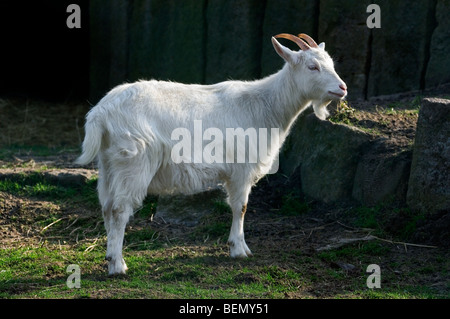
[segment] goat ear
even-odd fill
[[[272,43],[277,54],[281,57],[287,62],[292,65],[298,64],[298,60],[297,53],[282,45],[273,37],[272,38]]]
[[[323,50],[325,50],[325,43],[323,42],[321,43],[317,46]]]

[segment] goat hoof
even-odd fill
[[[242,258],[243,259],[249,257],[245,254],[240,254],[238,255],[232,256],[232,258],[237,258],[235,259]]]
[[[250,254],[252,253],[248,254],[243,250],[239,251],[238,249],[238,251],[234,250],[235,251],[230,250],[230,257],[233,258],[246,258],[252,255]]]
[[[252,254],[250,250],[244,240],[232,241],[234,240],[229,240],[228,242],[230,249],[230,256],[233,258],[246,258],[252,256]]]
[[[111,259],[109,262],[108,268],[108,272],[110,276],[115,275],[125,275],[128,268],[125,263],[125,261],[121,258],[119,259]]]

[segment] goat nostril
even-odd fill
[[[347,87],[345,84],[338,86],[344,91],[348,90],[347,89]]]

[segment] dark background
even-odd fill
[[[35,1],[0,1],[0,27],[2,47],[1,51],[0,68],[1,72],[0,81],[0,96],[5,97],[37,98],[56,101],[79,100],[85,100],[88,95],[89,89],[89,18],[88,1],[39,0]],[[69,29],[66,24],[66,19],[71,14],[66,12],[67,6],[72,3],[80,4],[82,18],[81,29]]]
[[[450,0],[357,0],[92,0],[31,0],[25,1],[1,1],[0,6],[0,29],[2,44],[0,64],[0,97],[40,98],[60,101],[79,100],[94,104],[113,87],[121,83],[151,78],[189,83],[209,84],[231,79],[254,80],[275,72],[281,67],[282,61],[272,48],[270,37],[281,32],[310,34],[318,42],[325,41],[327,50],[336,62],[336,70],[349,87],[348,100],[369,98],[375,96],[433,88],[450,81]],[[67,5],[75,3],[81,7],[82,29],[70,29],[66,27]],[[377,3],[381,9],[381,29],[369,29],[365,22],[370,13],[365,10],[370,3]],[[282,40],[284,45],[290,45],[288,41]]]

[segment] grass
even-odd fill
[[[81,147],[69,146],[56,146],[34,145],[15,144],[11,145],[8,145],[8,147],[0,147],[0,160],[9,161],[14,157],[29,156],[31,155],[40,157],[51,156],[57,154],[79,154],[81,150]],[[26,165],[26,163],[23,164]]]
[[[338,124],[344,124],[350,126],[355,127],[371,135],[378,136],[382,135],[380,128],[384,125],[380,119],[376,126],[372,127],[367,127],[366,125],[362,124],[359,118],[361,116],[362,112],[353,108],[346,100],[342,100],[337,103],[336,110],[333,115],[328,118],[331,122]]]
[[[415,127],[419,113],[422,97],[419,95],[409,101],[398,101],[392,102],[382,105],[376,105],[369,110],[354,108],[349,102],[344,100],[337,103],[336,108],[328,119],[334,123],[343,124],[357,128],[373,136],[379,137],[384,136],[389,136],[392,131],[399,128],[403,129],[406,127]]]
[[[287,216],[296,216],[304,214],[308,212],[310,208],[307,202],[305,202],[298,192],[292,191],[282,197],[282,202],[280,210],[278,211],[280,215]]]
[[[388,253],[389,249],[384,245],[377,242],[372,241],[370,242],[365,242],[359,245],[355,246],[349,246],[342,248],[336,249],[329,251],[325,251],[318,254],[318,257],[328,262],[336,262],[340,260],[349,259],[363,259],[369,256],[384,256]],[[371,262],[369,260],[365,260],[365,263]]]
[[[400,240],[408,240],[412,234],[413,235],[417,228],[417,225],[425,219],[425,214],[422,212],[412,212],[408,207],[397,207],[394,205],[386,203],[371,207],[362,206],[354,208],[348,211],[348,215],[354,216],[354,225],[360,228],[371,229],[373,235],[382,237],[387,236],[393,236]]]
[[[83,201],[83,203],[88,204],[93,207],[98,205],[97,195],[95,193],[97,181],[97,176],[90,179],[84,184],[80,186],[71,185],[67,186],[62,185],[55,181],[50,181],[43,173],[48,169],[45,167],[41,167],[38,169],[30,173],[22,173],[14,174],[0,180],[0,191],[19,196],[38,198],[59,203],[63,202],[70,198],[72,202]]]
[[[318,253],[308,249],[309,237],[322,231],[319,226],[314,232],[305,233],[301,228],[296,234],[278,234],[283,228],[274,228],[259,235],[254,227],[247,241],[253,249],[254,257],[243,259],[229,259],[226,242],[232,217],[228,205],[221,201],[214,203],[212,213],[195,228],[175,230],[164,224],[157,224],[151,221],[157,207],[157,198],[149,197],[127,226],[124,244],[124,257],[129,268],[127,275],[112,277],[107,276],[107,263],[104,259],[106,251],[106,236],[96,194],[96,176],[81,185],[62,185],[45,177],[48,166],[0,179],[0,230],[4,232],[0,242],[0,298],[193,298],[197,299],[300,298],[448,298],[448,288],[437,290],[427,284],[427,280],[437,275],[448,276],[448,259],[443,255],[434,256],[433,262],[416,264],[414,259],[399,260],[391,259],[396,250],[391,244],[378,241],[357,243]],[[268,219],[259,221],[266,224],[273,220],[301,218],[315,209],[305,202],[299,194],[292,192],[283,196],[281,208]],[[388,215],[386,207],[360,207],[350,211],[355,221],[354,227],[372,228],[376,231],[384,232],[383,218]],[[371,290],[366,287],[366,267],[374,262],[382,268],[382,290]],[[66,283],[71,274],[66,268],[73,264],[80,266],[81,288],[69,288]],[[406,211],[390,212],[408,215],[411,223],[420,218]],[[340,267],[340,262],[356,266],[352,272]],[[410,232],[413,226],[405,223],[405,233]]]
[[[342,100],[337,103],[336,111],[334,115],[329,118],[329,120],[335,123],[345,124],[349,125],[353,125],[353,123],[352,119],[354,115],[357,111],[349,105],[348,101],[344,100]]]
[[[389,284],[391,273],[384,274],[383,291],[368,290],[365,286],[366,275],[363,270],[351,275],[342,270],[323,266],[328,263],[315,260],[313,266],[326,268],[312,277],[303,270],[279,265],[264,265],[251,260],[240,260],[231,262],[219,249],[210,256],[195,256],[193,252],[186,253],[176,247],[170,247],[169,251],[178,252],[177,256],[161,256],[161,250],[136,253],[126,252],[125,256],[130,270],[127,276],[106,277],[104,273],[105,263],[103,259],[104,251],[100,248],[87,253],[67,247],[59,248],[46,246],[42,247],[0,250],[0,298],[185,298],[284,298],[288,296],[315,297],[311,292],[322,282],[337,284],[346,287],[333,296],[339,298],[431,298],[435,296],[432,289],[400,285],[396,287]],[[68,288],[67,281],[70,274],[66,268],[73,263],[79,264],[81,272],[81,288]],[[354,253],[348,249],[337,254],[348,258],[353,257]],[[299,256],[295,264],[306,263]]]
[[[418,113],[420,109],[423,97],[420,95],[418,95],[408,103],[398,101],[389,103],[386,109],[386,112],[391,112],[395,115],[397,110],[399,111],[403,109],[405,112],[409,111],[412,113],[418,114]]]
[[[168,247],[166,251],[149,249],[144,252],[126,251],[124,255],[130,269],[126,277],[106,277],[105,272],[104,250],[100,247],[88,252],[67,247],[44,246],[35,248],[29,247],[21,249],[0,249],[0,298],[201,298],[280,298],[291,297],[314,298],[320,296],[338,298],[435,298],[437,293],[430,289],[422,289],[413,285],[402,284],[401,280],[388,273],[383,278],[383,290],[379,292],[369,290],[364,286],[367,275],[362,271],[352,274],[330,267],[327,259],[346,258],[355,263],[352,258],[357,258],[354,251],[347,249],[328,256],[304,260],[305,257],[297,256],[290,265],[264,265],[254,259],[230,261],[221,249],[215,249],[208,254],[199,247],[187,253],[179,247]],[[69,274],[66,270],[71,263],[79,264],[81,271],[81,287],[69,289],[66,284]],[[312,267],[324,270],[312,273],[297,266],[307,263]],[[329,285],[341,287],[331,291]],[[366,256],[360,251],[361,256]]]
[[[7,179],[0,182],[0,191],[8,192],[14,194],[25,196],[48,198],[55,199],[61,199],[74,196],[77,192],[77,190],[72,188],[66,188],[38,181],[33,175],[30,179],[25,177],[20,181],[16,181]],[[27,183],[26,185],[22,186],[23,183]]]
[[[224,242],[227,238],[231,223],[231,218],[232,214],[229,206],[226,202],[220,201],[216,201],[213,206],[211,214],[205,217],[201,220],[200,224],[190,235],[191,239],[212,239],[218,242],[222,241]]]
[[[83,297],[112,297],[111,292],[119,292],[121,298],[137,297],[154,298],[198,298],[273,297],[281,297],[284,292],[292,290],[292,285],[286,285],[287,282],[297,282],[301,280],[300,275],[294,272],[281,270],[277,267],[258,266],[242,269],[246,262],[244,261],[232,264],[226,262],[227,257],[219,256],[212,262],[200,257],[182,255],[177,257],[152,257],[152,251],[132,255],[126,254],[127,261],[130,268],[129,274],[125,277],[105,277],[103,270],[98,271],[98,264],[105,266],[103,259],[104,253],[101,249],[87,253],[80,251],[73,252],[66,247],[59,249],[47,247],[7,250],[0,250],[0,298],[10,298],[15,296],[26,297],[50,298]],[[68,262],[79,264],[81,271],[81,289],[70,289],[66,286]],[[219,265],[217,261],[223,261],[225,265]],[[117,289],[110,290],[111,284]],[[102,292],[103,288],[109,291]]]

